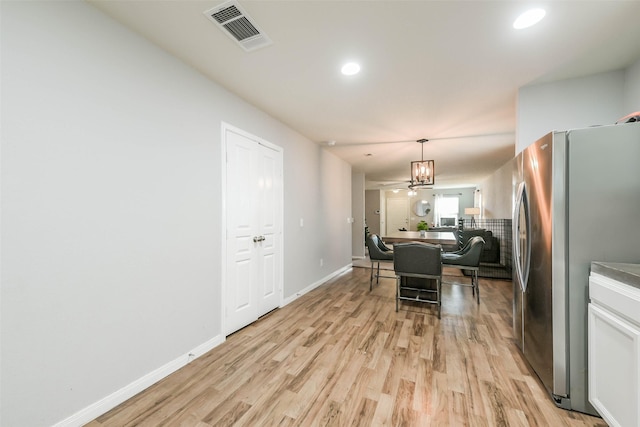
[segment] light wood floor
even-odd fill
[[[511,327],[511,282],[480,279],[481,303],[477,306],[468,287],[443,285],[442,319],[438,320],[433,306],[402,303],[399,313],[395,313],[395,280],[385,278],[369,293],[369,269],[354,268],[340,276],[227,338],[226,342],[160,382],[92,422],[87,426],[294,426],[379,426],[607,426],[601,419],[556,408],[524,361],[513,342]],[[460,280],[468,283],[468,278],[445,277],[445,281]]]

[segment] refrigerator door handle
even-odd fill
[[[515,261],[516,277],[521,290],[526,291],[528,279],[530,258],[530,252],[531,244],[529,235],[530,231],[528,198],[527,193],[527,187],[525,182],[521,182],[518,188],[513,218],[513,252]]]

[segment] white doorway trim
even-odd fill
[[[221,181],[221,240],[221,263],[220,282],[221,296],[219,308],[220,308],[220,315],[221,335],[226,341],[226,301],[227,297],[226,292],[228,276],[227,265],[227,179],[227,132],[231,131],[254,141],[279,153],[283,156],[283,148],[234,126],[222,121],[221,126],[221,173],[220,177]],[[280,207],[276,220],[279,230],[278,237],[282,255],[284,254],[283,235],[284,197],[283,166],[282,164],[281,177],[281,181],[277,198],[277,202]],[[278,287],[278,307],[283,307],[284,269],[283,256],[280,256],[279,267],[281,272]]]

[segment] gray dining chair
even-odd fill
[[[454,252],[448,252],[442,253],[442,265],[445,267],[455,268],[467,271],[471,271],[471,284],[469,285],[462,283],[460,285],[472,287],[472,293],[476,298],[478,305],[480,295],[479,288],[478,273],[480,260],[485,242],[483,238],[479,236],[476,236],[471,238],[463,248]]]
[[[441,257],[442,249],[440,245],[418,242],[394,244],[394,268],[396,275],[396,313],[399,309],[400,300],[432,304],[437,305],[438,319],[441,315],[441,298],[442,266]]]
[[[369,234],[366,238],[366,244],[371,262],[370,287],[370,292],[372,289],[374,276],[376,280],[377,285],[380,277],[395,278],[395,276],[390,276],[380,275],[380,261],[392,261],[394,258],[394,251],[387,247],[377,234]],[[377,269],[375,265],[377,262]]]

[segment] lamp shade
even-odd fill
[[[470,208],[465,208],[464,213],[467,215],[478,215],[481,213],[479,207],[472,207]]]

